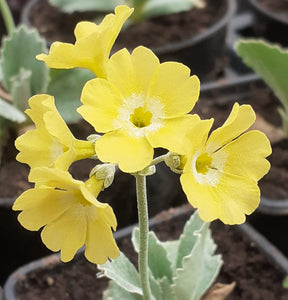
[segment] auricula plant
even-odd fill
[[[148,18],[163,15],[176,13],[184,11],[188,11],[194,7],[199,8],[203,8],[205,5],[205,0],[104,0],[84,0],[80,1],[76,0],[49,0],[50,3],[63,11],[67,13],[71,13],[75,11],[89,11],[108,12],[112,11],[117,6],[123,4],[134,8],[134,14],[131,16],[130,21],[135,23]]]
[[[256,130],[247,131],[256,119],[252,106],[235,104],[226,122],[219,128],[211,132],[212,120],[201,120],[199,116],[190,113],[199,97],[200,84],[196,75],[191,76],[189,68],[178,62],[160,62],[150,49],[140,46],[129,53],[126,49],[122,49],[110,56],[110,50],[126,19],[132,14],[133,10],[126,6],[116,6],[114,14],[108,14],[100,25],[82,21],[75,28],[76,44],[54,43],[48,54],[41,54],[36,57],[52,68],[89,68],[96,77],[87,81],[82,90],[81,106],[76,110],[96,131],[85,140],[78,140],[72,134],[56,108],[53,97],[47,94],[35,95],[29,101],[30,108],[25,111],[37,127],[16,139],[16,147],[20,152],[17,157],[20,162],[28,164],[31,168],[29,179],[36,186],[26,191],[16,199],[13,209],[21,211],[18,218],[21,224],[29,230],[38,230],[42,228],[41,237],[46,246],[53,251],[61,251],[61,259],[65,262],[72,260],[78,249],[85,245],[84,254],[89,261],[98,265],[101,275],[112,279],[102,299],[146,299],[193,300],[200,299],[213,283],[222,265],[221,255],[215,253],[216,246],[211,236],[208,223],[218,218],[226,224],[239,224],[245,222],[245,215],[249,215],[257,208],[260,198],[258,180],[268,172],[270,166],[266,158],[271,152],[270,143],[264,134]],[[149,219],[147,207],[146,176],[152,176],[157,170],[157,164],[165,162],[169,169],[180,175],[181,184],[189,202],[197,209],[185,226],[183,233],[177,241],[160,242],[154,233],[149,231]],[[138,270],[118,248],[112,233],[116,230],[117,221],[111,206],[96,199],[98,195],[113,183],[115,169],[133,175],[136,181],[139,227],[133,231],[132,241],[138,256]],[[85,182],[73,178],[68,170],[72,162],[86,158],[94,160],[95,164]],[[155,157],[154,149],[159,147],[167,149],[167,154]]]

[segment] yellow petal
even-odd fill
[[[51,46],[50,48],[49,55],[44,54],[40,54],[36,56],[37,59],[45,62],[47,66],[51,68],[62,69],[70,69],[75,67],[78,66],[79,62],[79,58],[76,57],[75,52],[74,45],[68,43],[54,42]]]
[[[117,87],[121,93],[122,96],[126,99],[130,97],[134,94],[141,95],[145,98],[147,94],[152,75],[159,64],[159,60],[150,49],[141,46],[136,48],[131,54],[125,49],[120,50],[111,57],[107,66],[107,79]]]
[[[235,103],[231,112],[225,123],[220,127],[212,132],[208,140],[207,152],[213,152],[222,147],[237,137],[248,129],[255,121],[256,117],[254,111],[250,105],[243,105],[239,106],[239,104]]]
[[[191,172],[181,175],[180,180],[184,191],[189,201],[193,207],[198,208],[200,217],[207,223],[216,219],[220,219],[223,223],[232,225],[235,224],[240,224],[245,222],[245,214],[249,215],[258,207],[260,200],[260,193],[256,182],[253,180],[229,174],[223,174],[219,183],[215,186],[207,184],[198,184]]]
[[[49,55],[41,54],[36,57],[36,58],[44,61],[50,68],[71,69],[69,68],[81,67],[90,69],[97,77],[105,77],[106,71],[106,66],[111,49],[124,23],[134,10],[126,6],[117,6],[115,9],[115,15],[111,14],[106,16],[100,25],[96,25],[88,22],[81,22],[76,26],[75,31],[76,41],[75,45],[64,43],[56,42],[51,45]]]
[[[79,40],[88,36],[98,31],[99,31],[99,25],[95,24],[94,22],[82,21],[78,23],[77,24],[75,28],[74,33],[76,40]]]
[[[102,79],[92,79],[86,83],[83,89],[81,97],[81,102],[84,104],[76,110],[81,114],[83,118],[93,126],[97,132],[106,132],[115,129],[115,120],[118,115],[119,106],[123,103],[123,99],[116,88],[111,84],[107,81]]]
[[[262,132],[258,131],[249,131],[225,146],[221,150],[228,154],[228,159],[225,165],[224,172],[253,179],[257,181],[261,178],[267,173],[270,168],[270,163],[264,158],[271,154],[271,147],[268,139]]]
[[[179,63],[173,62],[166,62],[161,64],[153,75],[150,86],[149,93],[148,97],[159,99],[163,103],[165,110],[165,115],[169,117],[176,117],[190,112],[198,99],[200,90],[200,84],[199,80],[197,76],[190,76],[190,69],[184,65]]]
[[[57,219],[45,226],[41,233],[41,237],[44,243],[50,250],[55,251],[61,250],[61,260],[65,262],[72,260],[77,250],[83,246],[86,239],[87,220],[86,215],[86,208],[79,204],[72,205],[73,206]]]
[[[116,259],[120,254],[120,252],[113,237],[112,233],[111,228],[99,219],[95,219],[88,222],[87,235],[85,254],[86,258],[92,263],[103,264],[109,259],[107,258]]]
[[[187,115],[185,116],[176,118],[168,119],[163,120],[163,126],[159,130],[151,132],[152,133],[147,133],[147,138],[153,147],[155,148],[159,147],[167,149],[171,152],[174,152],[180,154],[185,154],[185,147],[187,132],[196,125],[196,123],[200,122],[200,119],[198,115]]]
[[[55,162],[59,156],[63,155],[63,146],[57,139],[52,136],[47,134],[46,130],[40,129],[30,130],[21,136],[16,139],[15,144],[16,148],[20,151],[17,156],[16,159],[22,163],[26,163],[32,168],[45,166],[52,167]]]
[[[85,184],[81,181],[73,179],[71,175],[66,171],[54,168],[42,167],[40,168],[31,169],[29,176],[29,181],[32,182],[51,187],[56,188],[63,190],[80,190],[80,186]]]
[[[70,146],[74,138],[74,137],[69,129],[67,125],[58,112],[55,107],[55,111],[49,111],[45,113],[43,117],[47,131],[52,135],[56,137],[62,144],[66,146]]]
[[[145,137],[134,137],[130,136],[123,130],[115,130],[114,132],[108,133],[103,136],[96,142],[95,146],[96,152],[100,160],[104,162],[117,163],[119,164],[119,168],[124,172],[133,173],[141,170],[148,166],[152,162],[154,152],[152,147]]]
[[[18,219],[22,226],[29,230],[36,231],[42,227],[56,219],[64,213],[71,206],[72,202],[70,198],[62,191],[56,191],[52,189],[46,188],[36,188],[25,191],[19,198],[17,198],[13,206],[13,210],[24,210],[19,214]]]

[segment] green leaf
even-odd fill
[[[206,292],[213,282],[218,274],[222,263],[221,255],[214,255],[214,253],[216,246],[213,241],[209,227],[209,223],[204,223],[201,228],[197,233],[197,240],[191,253],[183,258],[182,267],[176,270],[176,274],[174,278],[174,284],[172,287],[176,297],[176,299],[187,300],[198,300]]]
[[[149,232],[148,239],[148,265],[151,272],[153,276],[156,280],[161,279],[167,277],[170,282],[172,282],[172,273],[171,264],[167,256],[167,252],[166,250],[153,232]],[[136,252],[139,253],[139,228],[134,228],[132,235],[132,242],[134,246]]]
[[[283,288],[288,289],[288,275],[286,275],[286,277],[284,279],[282,284]]]
[[[77,68],[70,70],[55,70],[51,69],[50,74],[51,79],[49,83],[48,90],[48,94],[54,95],[56,106],[60,113],[63,118],[67,123],[71,123],[76,122],[81,119],[81,115],[77,113],[76,109],[81,105],[80,98],[81,93],[84,85],[87,81],[96,77],[91,71],[84,69]]]
[[[141,288],[139,275],[135,267],[122,252],[119,257],[115,260],[109,261],[102,265],[98,265],[98,268],[103,271],[103,275],[115,281],[117,285],[118,285],[122,288],[131,293],[135,293],[141,295],[142,295],[142,290]]]
[[[0,98],[0,116],[4,118],[14,122],[21,123],[25,121],[26,119],[26,117],[24,113],[23,113],[11,104]]]
[[[27,70],[31,70],[31,93],[32,95],[45,92],[47,87],[48,77],[48,67],[42,62],[36,60],[35,56],[40,53],[47,52],[46,43],[44,39],[43,40],[35,29],[29,29],[22,25],[16,29],[11,36],[4,39],[1,55],[1,59],[0,63],[3,75],[3,82],[6,88],[10,93],[12,86],[11,78],[19,74],[21,68]]]
[[[143,14],[145,18],[151,17],[168,14],[179,13],[177,12],[187,11],[193,8],[194,7],[199,7],[199,8],[204,6],[203,2],[198,0],[152,0],[148,1],[145,7],[144,6]]]
[[[158,281],[160,285],[162,293],[162,299],[165,300],[177,300],[172,289],[172,288],[171,284],[167,278],[168,277],[165,277],[159,280]]]
[[[50,4],[51,4],[57,7],[64,12],[69,13],[71,13],[75,11],[99,11],[106,12],[113,11],[116,6],[121,4],[125,4],[125,0],[80,0],[82,1],[76,0],[49,0]]]
[[[10,78],[12,84],[11,85],[11,93],[10,91],[13,101],[13,105],[23,112],[29,107],[28,102],[29,98],[32,96],[30,86],[31,88],[31,80],[32,74],[31,70],[28,70],[21,68],[18,74]]]
[[[288,113],[288,86],[287,82],[288,66],[288,50],[284,49],[277,45],[273,45],[269,43],[265,42],[261,40],[243,40],[238,42],[235,46],[236,51],[239,56],[243,59],[244,63],[253,69],[267,84],[273,90],[275,94],[279,99],[285,108],[287,115]]]
[[[143,299],[142,296],[128,292],[124,289],[117,285],[114,281],[110,280],[109,283],[108,288],[104,291],[103,296],[103,300],[141,300]]]
[[[160,242],[162,246],[166,249],[167,254],[167,258],[169,259],[171,266],[171,267],[173,271],[176,267],[176,262],[178,253],[179,241],[180,240],[173,240],[175,241],[170,241]]]
[[[204,223],[200,218],[198,214],[198,211],[195,211],[191,216],[189,220],[186,223],[184,227],[183,232],[180,237],[179,240],[179,245],[177,255],[176,264],[176,268],[181,268],[182,266],[182,258],[190,254],[198,239],[198,233],[196,233],[200,230]]]

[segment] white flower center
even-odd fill
[[[119,109],[118,116],[114,123],[114,127],[124,129],[130,136],[135,137],[144,137],[146,133],[155,131],[162,127],[163,123],[162,118],[165,116],[164,111],[164,106],[159,100],[151,98],[145,99],[144,95],[138,94],[132,94],[129,98],[125,100],[123,104]]]
[[[211,186],[215,186],[219,183],[228,155],[223,151],[221,150],[211,154],[205,152],[197,151],[192,160],[192,172],[196,180],[200,184],[207,184]]]

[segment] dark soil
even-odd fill
[[[216,281],[227,284],[236,281],[236,287],[227,300],[273,300],[271,299],[283,300],[288,298],[288,290],[283,289],[282,285],[283,275],[262,253],[248,238],[238,231],[236,226],[225,226],[219,222],[212,222],[212,229],[213,236],[218,247],[217,252],[222,254],[224,262],[221,272]],[[26,277],[22,277],[20,282],[17,287],[18,299],[40,300],[64,299],[62,300],[87,299],[101,299],[102,292],[107,285],[107,279],[96,279],[97,270],[95,265],[88,263],[82,256],[69,263],[61,263],[57,265],[51,264],[46,259],[46,266],[48,262],[48,270],[41,270],[30,274]],[[183,229],[184,223],[187,217],[182,216],[173,220],[169,220],[153,228],[160,239],[164,241],[178,238]],[[118,241],[119,248],[135,263],[137,259],[132,248],[129,238],[125,238]]]
[[[180,41],[199,33],[203,32],[221,18],[227,10],[227,0],[207,0],[207,6],[203,9],[193,9],[189,11],[155,18],[150,18],[136,25],[128,26],[124,32],[120,35],[117,48],[121,48],[125,47],[131,49],[137,46],[142,45],[153,48],[158,46],[162,46],[170,42]],[[52,41],[74,42],[75,39],[73,31],[77,23],[84,20],[93,21],[99,18],[99,12],[91,12],[67,14],[61,13],[57,8],[50,5],[47,0],[41,0],[32,9],[30,19],[31,24],[36,27],[39,31],[47,40]]]

